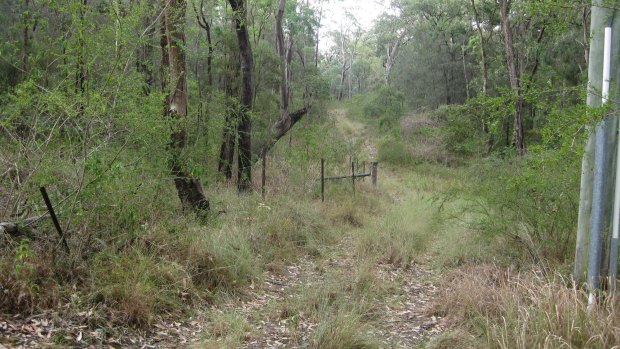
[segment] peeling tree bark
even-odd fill
[[[201,183],[187,171],[183,153],[187,143],[187,134],[184,123],[187,116],[187,74],[184,48],[185,40],[184,31],[186,4],[185,0],[162,0],[163,16],[161,31],[162,73],[162,91],[167,94],[165,101],[165,115],[179,121],[179,125],[171,135],[170,149],[171,153],[171,170],[179,198],[184,208],[190,208],[196,211],[204,211],[209,209],[209,202],[204,194]]]

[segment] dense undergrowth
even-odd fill
[[[278,270],[301,258],[322,258],[345,237],[349,237],[357,266],[349,275],[331,275],[323,288],[298,290],[297,296],[271,310],[275,316],[295,323],[302,315],[320,324],[310,339],[312,348],[381,348],[372,335],[376,298],[393,291],[369,270],[379,262],[407,268],[416,263],[430,264],[443,272],[441,297],[431,311],[446,318],[451,329],[428,344],[433,348],[607,348],[620,340],[617,304],[611,299],[589,314],[583,291],[572,285],[567,273],[573,252],[578,192],[580,149],[561,146],[567,137],[580,137],[577,126],[567,127],[566,116],[550,120],[542,141],[522,159],[515,159],[505,149],[487,154],[487,141],[457,137],[448,111],[405,113],[401,106],[387,104],[388,111],[365,110],[360,102],[343,121],[337,126],[331,117],[309,121],[286,142],[281,142],[269,159],[266,201],[257,193],[238,197],[233,187],[207,175],[213,211],[207,218],[181,212],[163,162],[130,162],[131,154],[103,157],[88,165],[84,188],[72,198],[69,185],[49,182],[56,172],[66,171],[63,160],[45,163],[45,176],[36,167],[31,178],[44,178],[56,197],[70,196],[60,208],[72,253],[64,255],[49,223],[41,222],[24,237],[3,236],[1,261],[2,311],[35,313],[45,309],[63,307],[71,312],[92,311],[91,322],[147,326],[160,316],[191,314],[198,305],[243,296],[243,291],[261,280],[264,270]],[[363,183],[352,197],[349,183],[329,183],[326,204],[321,204],[318,186],[319,160],[325,157],[327,175],[349,173],[348,160],[368,160],[367,136],[372,135],[381,164],[380,191]],[[236,313],[217,313],[210,320],[205,347],[235,347],[247,339],[250,325]],[[584,124],[578,109],[574,109],[573,122]],[[351,287],[343,288],[342,279],[354,280]],[[22,197],[32,195],[36,188],[31,185]],[[380,122],[373,112],[386,118]],[[30,211],[41,207],[25,205]],[[323,142],[326,134],[332,142]]]
[[[133,138],[131,146],[103,142],[92,150],[85,143],[83,157],[71,157],[72,147],[65,135],[53,132],[51,141],[41,144],[35,139],[28,143],[10,142],[4,145],[3,159],[13,167],[2,176],[3,216],[18,211],[21,217],[37,216],[44,209],[37,192],[39,186],[46,186],[58,213],[70,252],[64,250],[48,217],[43,217],[30,226],[20,221],[20,233],[14,236],[4,233],[0,236],[0,311],[6,313],[34,313],[62,307],[72,313],[92,310],[92,322],[112,320],[115,324],[149,325],[157,315],[187,313],[195,305],[212,301],[221,294],[236,294],[261,277],[263,271],[282,267],[302,255],[320,256],[322,250],[334,242],[334,233],[319,200],[319,158],[325,157],[328,171],[347,171],[346,159],[354,153],[355,144],[350,144],[333,126],[333,120],[311,118],[303,124],[303,132],[293,132],[289,142],[282,142],[269,156],[267,191],[266,200],[262,200],[259,193],[238,196],[234,185],[222,182],[211,168],[203,178],[209,184],[206,189],[212,204],[212,213],[204,218],[181,210],[164,156],[154,152],[160,146],[165,149],[165,140],[148,144]],[[330,217],[345,224],[355,215],[340,208]],[[326,194],[336,198],[349,195],[343,186],[332,186]],[[193,168],[197,173],[208,165],[198,164]],[[328,144],[321,141],[325,135],[332,140]],[[257,174],[254,185],[260,187],[260,179]],[[197,158],[193,153],[190,163],[195,163]]]

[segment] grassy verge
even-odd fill
[[[447,316],[456,329],[433,341],[431,348],[478,347],[507,349],[514,348],[611,348],[620,343],[620,316],[617,311],[618,301],[611,298],[595,309],[588,311],[586,293],[571,286],[571,282],[558,275],[548,278],[535,271],[526,271],[520,272],[488,264],[464,266],[453,270],[446,275],[443,286],[445,291],[436,306],[437,311]]]

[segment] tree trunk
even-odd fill
[[[208,86],[211,87],[213,86],[212,60],[213,60],[214,49],[212,40],[211,25],[204,12],[204,0],[201,0],[200,7],[200,12],[196,8],[195,3],[192,4],[196,17],[199,26],[205,30],[208,45],[207,64],[207,70]]]
[[[238,105],[237,100],[239,93],[238,84],[235,83],[235,78],[240,75],[240,68],[238,60],[230,60],[232,65],[232,69],[225,73],[224,82],[227,101],[227,108],[226,113],[219,159],[218,164],[218,172],[224,175],[228,181],[232,179],[232,169],[234,158],[235,136],[237,133],[237,125]],[[234,55],[239,55],[236,51]]]
[[[80,96],[80,100],[78,105],[79,115],[82,116],[85,108],[84,101],[84,97],[86,89],[85,82],[86,84],[86,75],[85,56],[86,52],[84,35],[85,29],[85,13],[87,4],[87,0],[82,0],[79,10],[80,28],[78,32],[78,42],[79,50],[77,60],[75,83],[75,94]]]
[[[187,134],[184,123],[187,117],[187,83],[186,64],[184,48],[185,40],[184,30],[186,5],[185,0],[162,0],[163,13],[161,42],[162,62],[161,66],[162,70],[162,91],[167,94],[165,100],[165,115],[178,121],[177,128],[172,132],[170,145],[171,155],[171,170],[179,198],[184,208],[190,208],[196,211],[209,210],[209,202],[204,194],[200,181],[192,177],[186,168],[186,163],[183,153],[187,143]]]
[[[29,64],[28,64],[30,49],[30,28],[30,0],[25,0],[25,8],[24,12],[22,16],[23,28],[23,39],[21,55],[21,71],[22,81],[24,81],[28,75],[29,69]]]
[[[354,57],[354,53],[352,49],[350,52],[350,65],[351,67],[348,76],[348,99],[351,100],[352,98],[352,85],[353,71],[352,66],[353,68]]]
[[[464,44],[463,46],[461,46],[462,55],[463,73],[465,85],[466,99],[467,100],[471,99],[470,98],[469,85],[469,80],[467,72],[466,56],[466,52]]]
[[[347,64],[347,56],[345,48],[345,33],[343,29],[341,29],[340,46],[340,51],[342,62],[339,89],[337,95],[337,100],[340,101],[343,99],[344,93],[344,86],[346,79],[346,74],[348,69]]]
[[[151,24],[153,20],[152,13],[146,13],[143,18],[143,26],[149,29],[143,34],[147,37],[142,41],[138,47],[137,52],[136,68],[138,72],[142,74],[144,79],[143,91],[145,95],[149,95],[155,82],[155,78],[153,68],[154,65],[153,60],[153,46],[152,41],[156,31],[155,27],[150,28]]]
[[[276,14],[276,49],[281,61],[281,67],[280,72],[281,76],[280,91],[280,118],[272,127],[272,137],[270,141],[261,148],[258,158],[262,158],[277,142],[281,138],[288,133],[295,123],[296,123],[308,112],[308,105],[290,115],[288,110],[290,95],[290,82],[292,75],[291,63],[292,59],[293,39],[289,36],[286,45],[284,39],[284,33],[282,25],[283,21],[286,0],[280,0]]]
[[[487,97],[488,83],[488,68],[486,58],[486,52],[485,48],[484,39],[480,18],[475,4],[475,0],[471,0],[472,11],[473,11],[480,42],[481,69],[482,71],[482,90],[483,96]]]
[[[252,168],[251,157],[252,153],[251,136],[251,122],[249,113],[252,109],[253,95],[252,75],[253,61],[247,25],[247,10],[244,0],[228,0],[235,15],[236,30],[240,54],[240,64],[242,72],[241,95],[241,111],[239,116],[237,129],[239,142],[238,145],[238,190],[245,193],[251,189],[252,175]]]
[[[323,6],[322,3],[319,11],[319,15],[317,23],[317,28],[315,36],[315,42],[314,59],[315,69],[318,69],[319,53],[319,40],[320,38],[319,31],[321,27],[321,24],[323,12]]]
[[[285,128],[277,128],[277,126],[274,126],[271,139],[268,143],[263,146],[256,159],[260,159],[263,155],[268,153],[275,144],[291,130],[296,123],[302,119],[304,115],[308,112],[309,108],[308,106],[305,106],[300,109],[294,112],[289,114],[290,124]]]
[[[276,21],[275,25],[276,37],[276,50],[280,60],[280,75],[281,79],[280,88],[280,115],[281,127],[286,127],[290,122],[290,118],[288,114],[289,93],[288,80],[288,70],[287,49],[285,45],[283,26],[283,16],[284,16],[286,0],[279,0],[278,8],[276,14]]]
[[[510,4],[510,0],[499,0],[500,6],[500,15],[504,40],[505,51],[508,71],[511,88],[513,91],[515,100],[514,103],[515,112],[514,119],[514,136],[515,144],[518,154],[521,156],[525,154],[525,148],[523,126],[522,116],[523,102],[524,102],[521,88],[521,84],[519,80],[517,65],[513,43],[512,33],[512,29],[510,25],[509,14]]]
[[[384,81],[386,86],[390,86],[390,80],[391,72],[396,62],[396,59],[399,53],[401,45],[402,45],[405,39],[406,33],[405,29],[399,36],[393,46],[388,45],[386,49],[387,50],[385,64],[384,63],[385,72]]]
[[[450,105],[452,104],[451,95],[450,82],[448,78],[448,73],[446,70],[446,68],[445,67],[442,71],[444,81],[445,93],[445,99],[446,105]]]

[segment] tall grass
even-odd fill
[[[458,332],[458,336],[471,343],[471,335],[478,338],[477,347],[505,349],[545,348],[617,348],[620,342],[620,314],[617,310],[619,305],[617,298],[609,298],[593,310],[588,310],[587,295],[582,291],[571,286],[571,282],[558,275],[550,278],[544,276],[538,271],[519,272],[489,264],[463,266],[449,273],[444,280],[442,293],[435,305],[435,310],[448,318],[452,324],[467,329],[468,333]],[[436,340],[433,347],[445,347],[445,341],[449,340],[458,343],[457,336],[447,336]]]
[[[379,172],[385,174],[385,181],[379,184],[380,190],[385,192],[382,202],[381,211],[370,223],[354,235],[354,244],[357,258],[374,260],[403,267],[409,266],[414,262],[422,262],[437,241],[441,241],[444,235],[440,230],[441,226],[437,216],[438,208],[433,198],[441,188],[445,188],[451,185],[453,174],[449,169],[445,170],[433,165],[422,165],[413,170],[407,170],[383,164]]]

